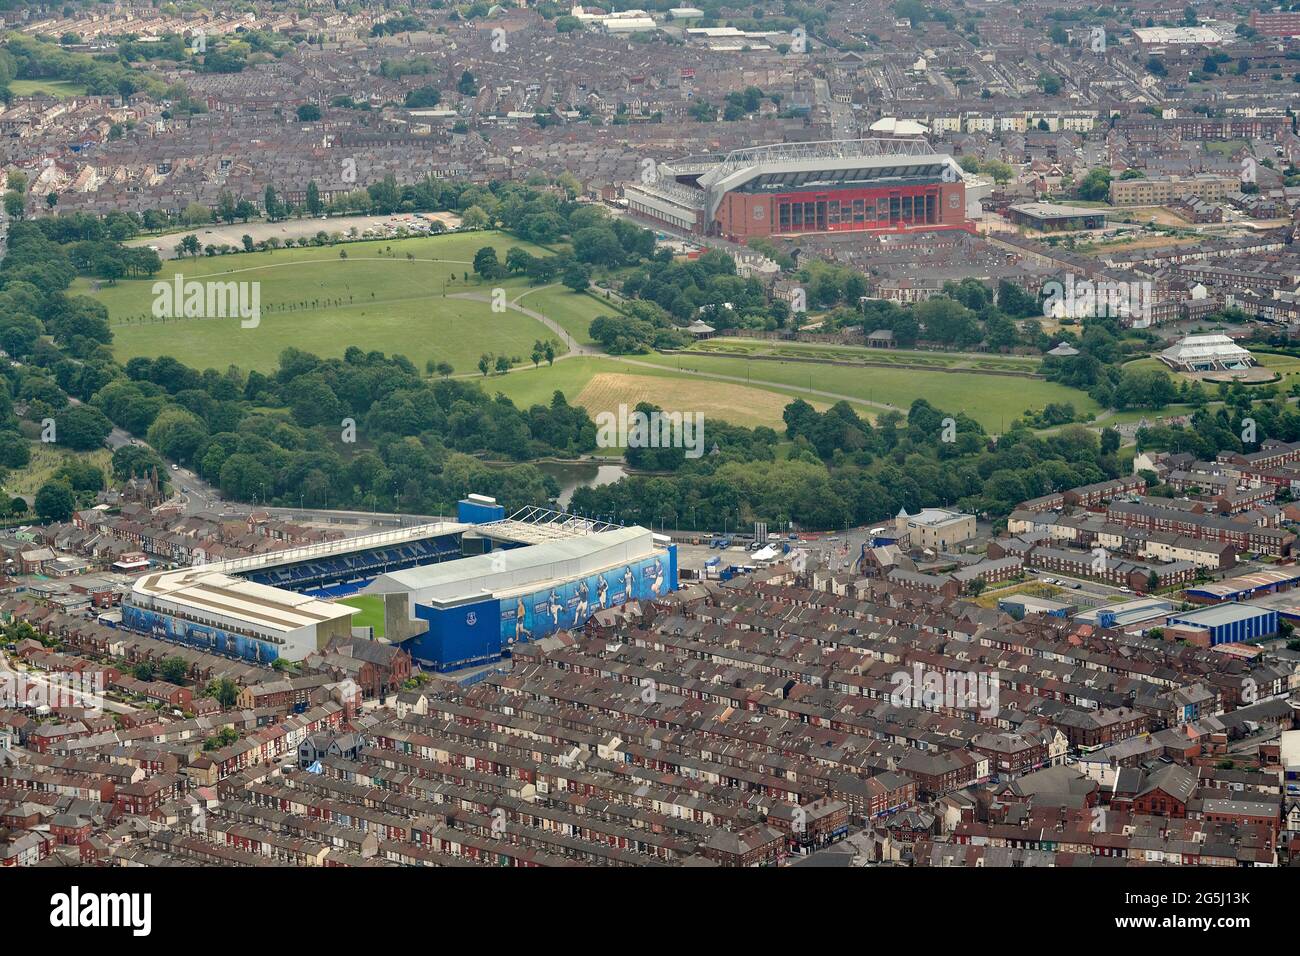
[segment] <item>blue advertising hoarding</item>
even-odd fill
[[[580,628],[595,612],[634,601],[652,600],[677,589],[676,547],[670,546],[652,556],[549,587],[501,599],[493,597],[441,608],[416,603],[413,615],[429,623],[426,632],[403,642],[416,661],[440,671],[459,669],[497,659],[514,644],[539,639],[561,630]]]
[[[183,644],[202,651],[241,658],[251,663],[270,664],[280,656],[278,647],[273,643],[253,637],[233,633],[217,628],[188,621],[174,616],[145,609],[127,603],[122,605],[122,623],[125,628],[163,640]]]
[[[677,588],[675,563],[666,552],[598,573],[501,601],[500,620],[500,641],[503,648],[520,641],[535,640],[561,630],[579,628],[597,611],[622,605],[630,600],[652,600]]]

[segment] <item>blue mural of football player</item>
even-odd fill
[[[577,589],[577,602],[574,615],[573,626],[577,627],[586,619],[589,607],[589,595],[590,591],[587,579],[583,578],[578,582]]]

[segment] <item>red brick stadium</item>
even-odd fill
[[[965,187],[961,170],[949,156],[935,152],[923,138],[878,138],[870,139],[778,144],[737,150],[723,156],[691,157],[659,165],[647,182],[625,184],[624,193],[630,214],[697,235],[719,236],[739,242],[758,237],[849,231],[894,232],[972,229],[966,217]]]

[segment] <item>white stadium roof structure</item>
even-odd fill
[[[595,532],[542,543],[531,547],[503,550],[453,561],[390,572],[376,578],[363,592],[370,594],[407,593],[411,601],[434,606],[446,606],[545,587],[549,584],[627,564],[655,553],[656,536],[649,529],[633,526]]]
[[[179,611],[187,616],[234,631],[267,634],[282,634],[354,614],[355,610],[349,606],[333,604],[288,590],[247,581],[216,571],[210,565],[144,575],[133,585],[133,602],[142,607],[167,612]]]
[[[525,544],[537,544],[605,532],[622,527],[615,524],[586,517],[537,507],[526,507],[516,512],[508,518],[469,526],[466,531],[479,536]]]

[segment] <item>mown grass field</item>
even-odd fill
[[[630,409],[640,402],[649,402],[669,412],[702,413],[706,421],[711,418],[747,427],[768,426],[782,432],[784,425],[782,414],[792,397],[772,391],[735,384],[697,379],[684,380],[674,376],[599,372],[592,377],[574,399],[574,403],[583,406],[594,418],[602,412],[617,414],[619,405],[624,403]],[[813,402],[814,407],[826,408],[826,402]]]
[[[602,314],[613,315],[616,310],[591,295],[575,293],[562,285],[557,284],[526,290],[517,301],[520,306],[542,313],[556,322],[582,346],[597,346],[588,329],[593,319]]]
[[[262,371],[274,370],[281,350],[292,346],[326,357],[340,356],[350,346],[407,356],[422,372],[428,360],[449,362],[461,373],[471,373],[483,352],[528,360],[534,340],[555,337],[545,326],[518,311],[492,312],[490,302],[456,297],[464,293],[489,299],[498,285],[510,300],[530,289],[525,279],[480,282],[472,274],[472,259],[480,247],[492,245],[503,262],[508,248],[519,245],[540,256],[544,251],[498,233],[482,233],[374,241],[165,262],[163,271],[153,280],[125,280],[93,289],[88,280],[79,280],[77,290],[94,295],[109,308],[116,358],[124,363],[132,357],[169,355],[192,367],[225,369],[229,364]],[[186,279],[260,282],[261,320],[256,328],[242,328],[238,318],[156,319],[152,314],[155,281],[171,281],[178,272]],[[599,302],[575,295],[563,304],[567,321],[576,326],[599,315]],[[537,310],[530,295],[521,303]]]
[[[373,627],[375,637],[382,637],[385,631],[384,606],[382,598],[374,595],[356,595],[351,597],[341,598],[336,603],[344,604],[359,609],[360,613],[353,615],[351,622],[352,627]]]
[[[955,368],[1036,373],[1041,363],[1039,359],[1025,356],[973,353],[955,353],[894,349],[876,349],[863,347],[799,342],[775,342],[757,339],[731,338],[712,338],[693,345],[691,351],[742,356],[767,356],[816,359],[831,362],[886,364],[902,366],[924,366],[930,368]]]
[[[83,95],[87,92],[85,86],[71,81],[47,79],[31,80],[16,79],[9,82],[10,91],[16,96],[27,96],[43,93],[62,98],[72,96]]]
[[[504,393],[520,406],[549,402],[555,390],[561,391],[570,402],[578,402],[591,381],[599,375],[651,376],[663,380],[652,387],[653,401],[667,409],[687,409],[681,395],[705,403],[701,411],[738,424],[771,423],[772,408],[782,408],[795,398],[801,398],[822,409],[837,400],[814,392],[832,392],[854,400],[857,413],[871,420],[887,409],[887,402],[904,414],[915,398],[925,398],[944,411],[963,411],[993,432],[999,432],[1028,408],[1040,408],[1048,402],[1071,402],[1080,416],[1093,417],[1100,408],[1086,393],[1042,380],[964,372],[954,373],[909,369],[863,368],[696,355],[652,353],[625,359],[581,356],[559,361],[552,368],[530,369],[480,381],[487,391]],[[777,399],[760,399],[753,393],[768,393]],[[735,404],[747,399],[755,405]]]
[[[905,413],[915,399],[923,397],[936,407],[949,412],[962,411],[992,432],[999,433],[1027,409],[1040,409],[1049,402],[1071,403],[1078,414],[1092,417],[1100,407],[1082,391],[1039,379],[981,374],[977,371],[947,372],[900,368],[857,368],[806,363],[697,356],[685,352],[656,359],[677,368],[745,378],[751,383],[769,382],[803,391],[810,389],[835,393],[891,406]]]
[[[794,388],[769,388],[715,380],[667,367],[671,357],[658,355],[628,356],[628,361],[605,356],[575,356],[556,363],[553,367],[531,368],[478,380],[489,394],[503,393],[522,409],[534,404],[549,404],[556,389],[572,404],[582,404],[593,415],[602,410],[616,411],[620,401],[631,406],[640,401],[649,401],[668,411],[702,411],[708,417],[748,427],[766,425],[783,430],[782,411],[800,392]],[[608,387],[616,381],[627,391],[620,400]],[[820,399],[809,401],[817,408],[827,408],[830,403]],[[647,367],[634,362],[648,362],[661,367]],[[869,409],[860,405],[859,414],[868,415]]]

